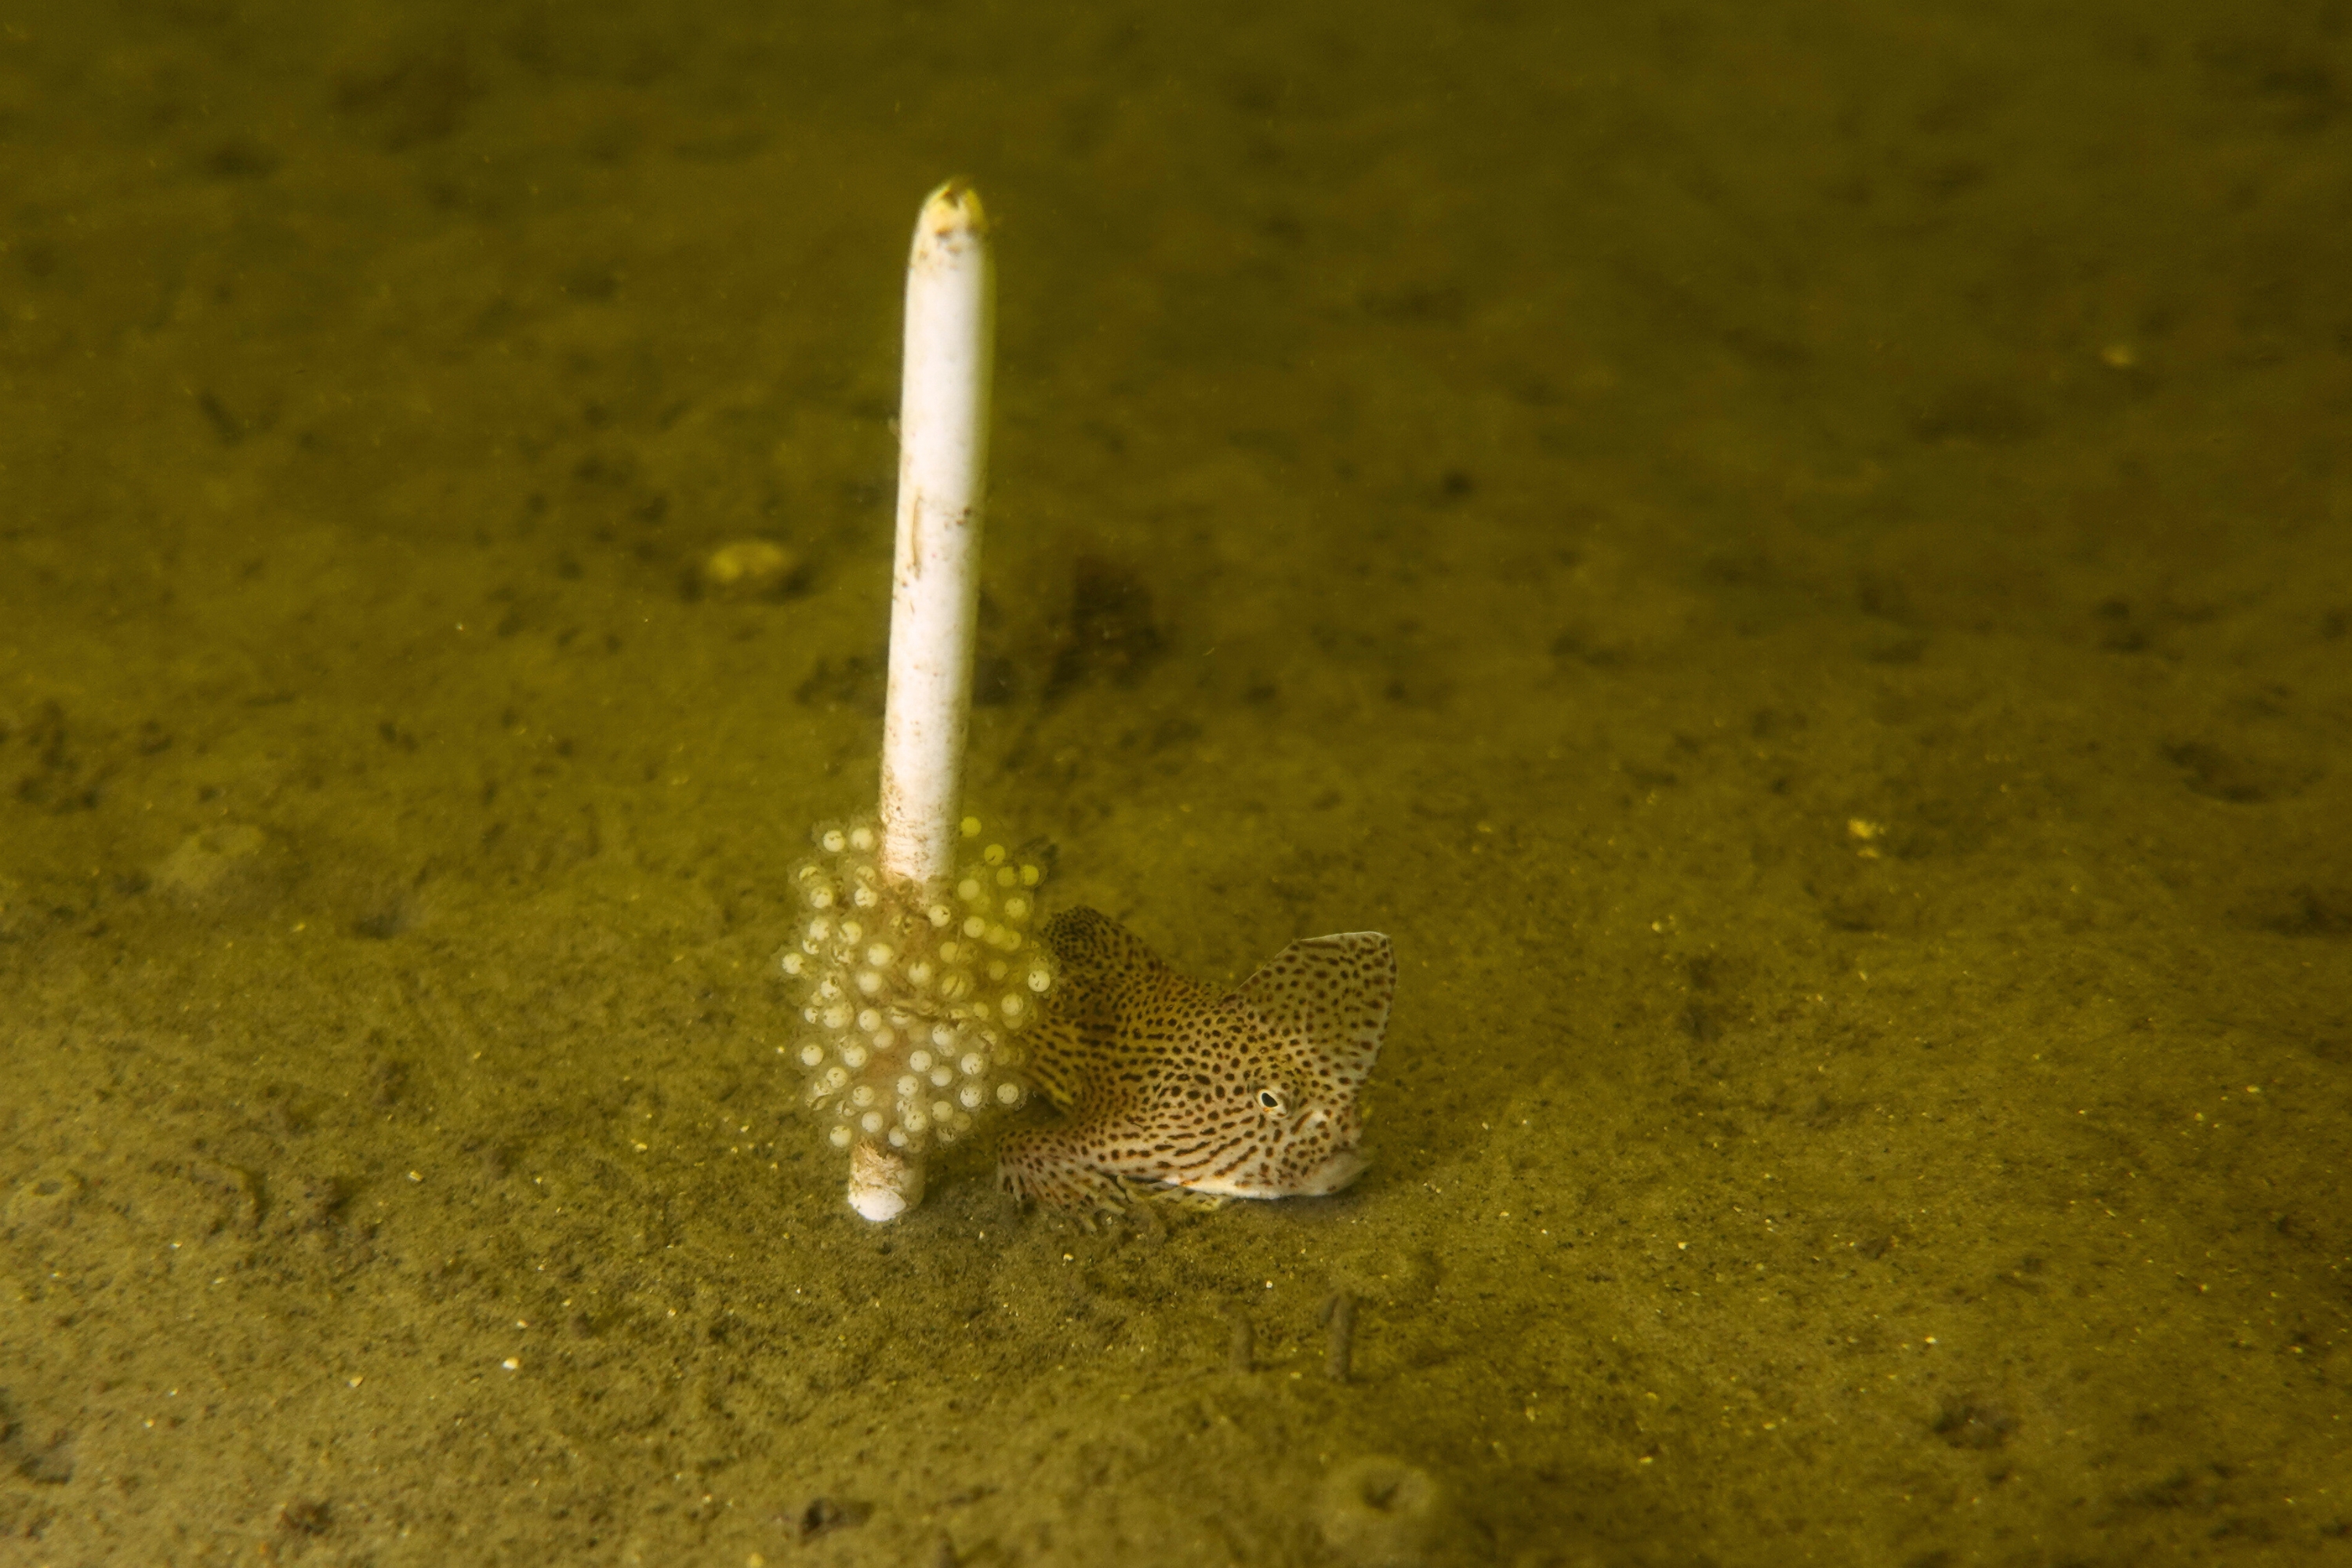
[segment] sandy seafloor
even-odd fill
[[[2352,20],[2328,4],[1064,6],[40,4],[0,26],[0,1564],[1527,1564],[2352,1563]],[[1105,908],[1193,974],[1235,981],[1294,936],[1371,926],[1393,934],[1404,979],[1370,1103],[1370,1173],[1331,1201],[1144,1211],[1100,1235],[1000,1198],[984,1146],[957,1150],[911,1218],[866,1226],[801,1107],[776,953],[808,825],[873,799],[885,627],[900,267],[915,205],[948,173],[975,177],[998,220],[1003,283],[996,470],[971,801],[1055,857],[1050,902]],[[772,595],[698,592],[699,562],[757,537],[794,562]],[[1323,1303],[1360,1299],[1351,1379],[1327,1378]]]

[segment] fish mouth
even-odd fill
[[[1333,1154],[1301,1180],[1295,1188],[1297,1195],[1316,1196],[1328,1195],[1345,1188],[1357,1179],[1368,1166],[1370,1161],[1352,1150]]]
[[[1324,1196],[1337,1193],[1353,1182],[1370,1163],[1366,1158],[1349,1150],[1333,1153],[1315,1167],[1295,1178],[1280,1178],[1264,1183],[1213,1174],[1170,1179],[1169,1184],[1208,1194],[1253,1199],[1276,1199],[1302,1196]]]

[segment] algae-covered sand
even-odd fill
[[[2352,62],[2338,16],[2314,6],[1544,6],[313,7],[221,2],[20,10],[0,44],[0,1563],[1076,1564],[2351,1563],[2352,476]],[[1334,1200],[1139,1211],[1098,1235],[998,1196],[985,1147],[958,1150],[919,1213],[873,1228],[842,1206],[839,1161],[803,1115],[777,952],[808,825],[872,801],[887,584],[899,272],[915,204],[948,173],[976,178],[1000,220],[1003,331],[972,804],[1054,861],[1047,907],[1100,907],[1192,974],[1234,982],[1297,935],[1383,929],[1403,977],[1370,1105],[1370,1173]],[[1327,1305],[1355,1301],[1350,1377],[1328,1376]]]

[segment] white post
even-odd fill
[[[992,360],[993,281],[982,205],[970,187],[953,180],[929,195],[919,217],[910,255],[906,299],[894,584],[879,806],[881,869],[891,882],[908,889],[952,873],[959,834],[960,783],[967,730],[974,644]],[[853,1150],[847,1199],[854,1211],[873,1223],[892,1220],[922,1199],[923,1155],[863,1138]]]
[[[969,711],[985,483],[992,353],[992,271],[982,205],[971,187],[950,181],[927,199],[916,227],[907,286],[893,605],[879,808],[883,872],[897,882],[917,884],[951,873],[957,847],[960,784]]]

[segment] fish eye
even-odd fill
[[[1286,1110],[1286,1099],[1278,1086],[1267,1085],[1260,1088],[1256,1094],[1256,1102],[1266,1111],[1276,1114],[1284,1113]]]

